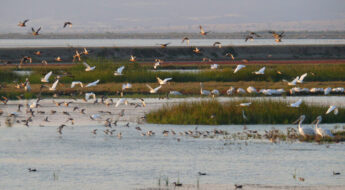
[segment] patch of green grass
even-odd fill
[[[232,124],[290,124],[296,120],[301,115],[306,115],[305,123],[309,123],[319,115],[323,115],[329,107],[325,106],[321,106],[301,104],[299,108],[288,107],[288,103],[281,101],[264,100],[258,101],[252,101],[251,105],[247,107],[241,107],[239,104],[247,101],[231,101],[223,103],[214,100],[212,101],[190,102],[185,102],[170,106],[166,106],[156,111],[154,111],[146,115],[146,119],[148,123],[169,124],[204,124],[209,125]],[[338,116],[330,114],[323,117],[323,123],[341,123],[345,122],[345,110],[340,108]],[[244,120],[242,114],[242,109],[244,112],[248,120]]]

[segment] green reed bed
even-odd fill
[[[281,79],[291,80],[304,73],[308,73],[308,75],[305,79],[305,82],[312,81],[345,81],[345,64],[334,64],[328,65],[324,64],[318,65],[296,65],[266,65],[265,75],[256,75],[252,73],[265,65],[247,65],[247,67],[234,74],[233,71],[236,65],[221,65],[221,69],[217,70],[212,70],[208,69],[203,66],[200,72],[189,73],[187,72],[182,73],[176,71],[164,72],[160,72],[159,69],[164,69],[164,62],[162,67],[159,67],[157,71],[152,71],[153,67],[152,66],[142,65],[139,63],[129,63],[128,61],[116,62],[109,59],[89,59],[87,62],[90,66],[96,66],[95,71],[85,72],[85,68],[80,62],[72,66],[44,66],[26,67],[21,70],[30,70],[34,73],[28,77],[31,83],[40,83],[40,79],[49,71],[53,71],[53,77],[57,75],[61,76],[60,83],[69,83],[73,81],[91,82],[100,79],[101,83],[116,82],[124,82],[139,83],[156,82],[156,78],[157,76],[161,78],[172,77],[174,82],[204,82],[208,81],[227,82],[250,81],[260,81],[275,82],[283,80]],[[21,81],[25,80],[26,76],[18,76],[11,72],[18,69],[14,67],[0,67],[0,82],[4,82],[9,83],[17,80]],[[116,69],[124,64],[125,68],[123,72],[124,76],[114,76],[113,74]],[[277,74],[278,70],[283,74]],[[183,68],[187,68],[185,65]]]
[[[256,101],[252,101],[251,105],[247,107],[241,107],[239,104],[247,101],[232,101],[221,103],[215,100],[210,101],[192,102],[185,102],[170,106],[166,106],[156,111],[154,111],[146,115],[147,122],[161,124],[201,124],[210,125],[233,124],[290,124],[296,120],[302,114],[306,115],[306,123],[310,122],[315,119],[319,115],[323,115],[323,123],[345,123],[345,109],[340,109],[338,115],[328,114],[330,115],[324,115],[324,114],[328,108],[327,106],[311,105],[302,104],[299,108],[288,107],[288,103],[281,101],[272,101],[268,100]],[[242,115],[242,110],[244,111],[247,118],[247,120],[244,119]]]

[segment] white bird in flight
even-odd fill
[[[263,75],[265,71],[265,67],[262,67],[260,70],[253,72],[257,75]]]
[[[235,68],[234,73],[236,73],[243,68],[247,67],[244,65],[237,65],[236,70]]]
[[[86,85],[85,87],[89,87],[96,86],[99,82],[101,80],[97,80],[93,82]]]
[[[290,82],[286,80],[282,80],[285,82],[288,82],[288,85],[291,86],[295,86],[299,78],[299,76],[297,76],[294,80]]]
[[[125,67],[123,66],[122,66],[118,68],[114,73],[115,76],[119,76],[122,75],[122,71],[123,71]]]
[[[299,99],[297,102],[293,103],[290,104],[290,107],[299,107],[301,105],[302,101],[302,99]]]
[[[307,73],[305,73],[299,77],[297,81],[297,83],[303,83],[304,78],[307,76]]]
[[[53,83],[52,87],[49,88],[50,91],[55,91],[59,81],[59,79],[58,79]]]
[[[126,99],[125,98],[121,98],[116,102],[115,107],[121,106],[119,105],[123,104],[127,105],[128,103]]]
[[[79,81],[73,81],[71,84],[71,88],[74,88],[76,84],[77,85],[80,85],[80,87],[83,87],[83,83]]]
[[[85,93],[85,99],[86,101],[90,99],[90,97],[94,97],[93,98],[95,101],[96,97],[95,93],[91,92],[89,93]]]
[[[42,82],[48,83],[49,81],[50,76],[52,75],[52,71],[51,71],[45,75],[44,78],[41,79],[41,83]]]
[[[334,115],[337,115],[339,111],[337,107],[333,105],[330,105],[330,106],[326,112],[326,114],[328,114],[332,112],[333,111],[334,111]]]
[[[152,94],[157,93],[160,88],[163,87],[161,85],[157,87],[154,89],[149,85],[147,83],[146,85],[150,90],[151,95]]]
[[[156,77],[158,81],[159,84],[162,85],[167,84],[168,81],[172,80],[172,78],[166,78],[163,80],[158,77]]]
[[[91,67],[85,62],[83,62],[83,64],[86,68],[85,67],[85,71],[91,71],[95,69],[97,67],[95,66]]]

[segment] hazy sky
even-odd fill
[[[14,32],[23,33],[28,32],[31,26],[37,27],[42,26],[42,32],[54,32],[58,33],[67,32],[165,32],[169,31],[174,32],[198,32],[198,24],[203,25],[207,30],[211,30],[215,32],[230,32],[252,30],[266,30],[270,29],[281,30],[345,30],[345,0],[1,0],[0,5],[0,33]],[[27,28],[21,28],[17,27],[18,22],[25,19],[30,19]],[[64,21],[71,21],[74,27],[63,30],[62,27]]]

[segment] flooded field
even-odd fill
[[[268,186],[278,189],[285,187],[301,189],[319,187],[345,188],[345,159],[345,147],[343,143],[322,144],[312,143],[290,142],[284,141],[273,143],[265,139],[238,139],[228,138],[233,134],[243,131],[243,125],[202,126],[164,125],[141,124],[137,118],[143,116],[145,112],[158,108],[164,104],[185,101],[187,99],[172,99],[168,100],[146,99],[147,105],[144,109],[136,109],[132,107],[123,105],[117,108],[89,103],[74,102],[72,107],[56,107],[51,100],[42,100],[43,107],[36,110],[47,111],[47,115],[36,115],[33,122],[28,128],[22,124],[15,124],[11,127],[5,127],[2,115],[0,131],[0,187],[4,189],[71,189],[133,189],[164,188],[167,182],[172,189],[172,183],[179,181],[188,189],[194,189],[198,186],[202,189],[232,189],[234,184],[242,184],[249,189],[264,188]],[[188,131],[211,131],[216,130],[225,130],[229,135],[217,135],[211,138],[203,137],[195,137],[178,134]],[[298,128],[292,125],[247,125],[247,130],[256,130],[260,133],[273,128],[283,131],[288,127]],[[105,134],[104,120],[108,117],[119,120],[112,135]],[[6,105],[1,105],[4,115],[15,111],[19,102],[13,101]],[[102,114],[102,120],[91,121],[88,115],[99,112],[97,110],[111,111],[112,115]],[[65,122],[68,117],[60,113],[64,110],[69,111],[76,121],[74,125]],[[309,103],[316,102],[328,104],[330,99],[326,97],[317,97],[313,99],[309,97]],[[75,105],[87,109],[85,116],[71,111]],[[323,128],[334,129],[334,125],[342,128],[345,124],[322,124]],[[141,132],[154,131],[156,135],[150,136],[141,136]],[[336,103],[344,102],[342,97],[334,97],[331,102]],[[67,124],[60,135],[57,127],[63,123]],[[170,134],[166,136],[162,134],[164,130],[174,131],[177,135]],[[48,111],[53,109],[58,111],[57,116],[52,116]],[[24,112],[18,112],[18,118],[24,119],[26,117]],[[120,118],[117,114],[125,108],[125,115]],[[50,122],[43,122],[44,116],[49,116]],[[27,168],[35,168],[38,172],[29,172]],[[292,97],[288,99],[293,101],[299,97]],[[189,98],[188,100],[201,100],[198,98]],[[333,171],[342,173],[334,176]],[[220,98],[224,102],[230,98]],[[200,177],[199,172],[206,173]],[[96,128],[96,134],[91,133]],[[129,102],[136,102],[134,98]],[[129,127],[125,127],[129,120]],[[134,128],[140,127],[141,131]],[[120,139],[119,133],[123,134]],[[303,177],[304,181],[298,179]]]

